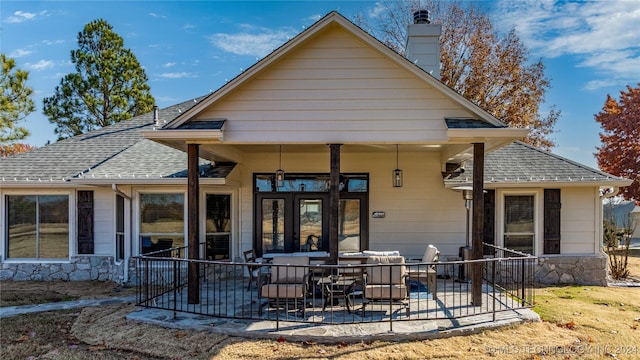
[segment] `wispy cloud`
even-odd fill
[[[367,14],[368,17],[374,19],[378,18],[382,13],[386,11],[387,7],[387,5],[380,1],[377,1],[374,6],[368,9]]]
[[[15,50],[9,54],[9,57],[13,58],[17,58],[31,54],[33,52],[30,50],[21,49],[17,49]]]
[[[63,40],[42,40],[41,43],[45,45],[57,45],[65,43],[65,41]]]
[[[150,15],[149,16],[158,18],[165,19],[168,17],[164,15],[160,15],[152,12],[148,14]]]
[[[168,73],[164,73],[158,74],[158,77],[163,78],[171,79],[192,78],[196,78],[197,76],[196,74],[185,72],[166,72]]]
[[[45,16],[49,15],[47,9],[36,13],[32,12],[19,11],[15,11],[14,14],[9,16],[6,20],[9,23],[20,23],[36,19],[39,16]]]
[[[49,60],[41,60],[34,64],[32,63],[26,63],[25,66],[27,69],[35,71],[40,71],[54,67],[54,62]]]
[[[195,29],[197,25],[188,23],[183,25],[183,29]]]
[[[223,50],[223,51],[239,55],[263,57],[265,56],[297,34],[298,32],[292,29],[278,29],[258,28],[247,25],[242,26],[245,31],[233,34],[225,33],[218,33],[208,36],[210,43],[214,46]]]
[[[303,21],[308,23],[310,24],[314,23],[323,17],[323,15],[319,14],[315,14],[302,19],[304,20]]]
[[[174,62],[169,62],[164,64],[163,63],[163,67],[168,68],[175,66],[177,64]]]
[[[593,68],[603,77],[621,80],[636,79],[640,73],[638,65],[640,61],[640,32],[637,27],[640,22],[640,2],[635,1],[558,2],[550,0],[541,0],[537,1],[521,1],[499,2],[496,18],[507,19],[518,19],[513,23],[502,22],[506,27],[514,26],[526,45],[533,51],[534,55],[550,58],[564,56],[575,56],[578,66]],[[588,90],[611,83],[606,80],[594,80],[587,85]]]

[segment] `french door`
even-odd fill
[[[311,193],[305,192],[303,193],[258,194],[256,198],[256,215],[257,235],[259,242],[257,249],[258,254],[278,252],[286,253],[304,251],[328,251],[328,193]]]

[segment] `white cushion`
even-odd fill
[[[397,251],[373,251],[367,250],[362,252],[364,256],[399,256],[401,252]]]

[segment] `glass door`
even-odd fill
[[[321,251],[328,252],[330,247],[329,238],[329,219],[331,210],[329,204],[329,174],[286,174],[284,183],[277,183],[273,173],[254,174],[254,237],[253,246],[258,256],[262,256],[266,253],[285,253]],[[340,196],[338,208],[333,210],[338,212],[338,252],[356,252],[368,249],[368,193],[369,185],[368,174],[340,174],[339,184]]]
[[[287,208],[287,197],[262,197],[260,200],[259,217],[260,221],[258,230],[260,241],[261,249],[256,249],[259,255],[271,252],[292,252],[292,247],[290,243],[288,247],[285,242],[286,230],[285,216],[288,216],[289,212]]]
[[[328,231],[328,215],[325,206],[328,203],[326,195],[299,194],[294,196],[296,207],[296,213],[294,216],[295,223],[293,236],[294,246],[297,250],[302,252],[319,251],[328,251],[327,235]]]
[[[257,199],[258,204],[256,218],[260,220],[257,225],[257,231],[259,242],[257,252],[260,256],[265,253],[284,253],[318,251],[328,251],[327,235],[328,231],[328,213],[326,209],[328,202],[328,195],[314,193],[290,193],[286,194],[260,194]]]

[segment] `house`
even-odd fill
[[[240,260],[244,250],[254,248],[257,253],[309,251],[345,252],[367,250],[397,250],[405,256],[420,257],[428,243],[438,247],[443,259],[456,257],[471,238],[537,255],[538,261],[537,280],[547,283],[606,284],[606,258],[602,251],[602,189],[627,186],[630,182],[518,142],[528,131],[511,128],[439,81],[439,25],[425,23],[420,17],[409,29],[408,59],[397,54],[336,12],[332,12],[210,95],[185,102],[0,161],[0,231],[2,235],[0,280],[111,280],[119,282],[135,282],[135,255],[189,244],[190,255],[213,260]],[[468,187],[481,196],[469,199]]]

